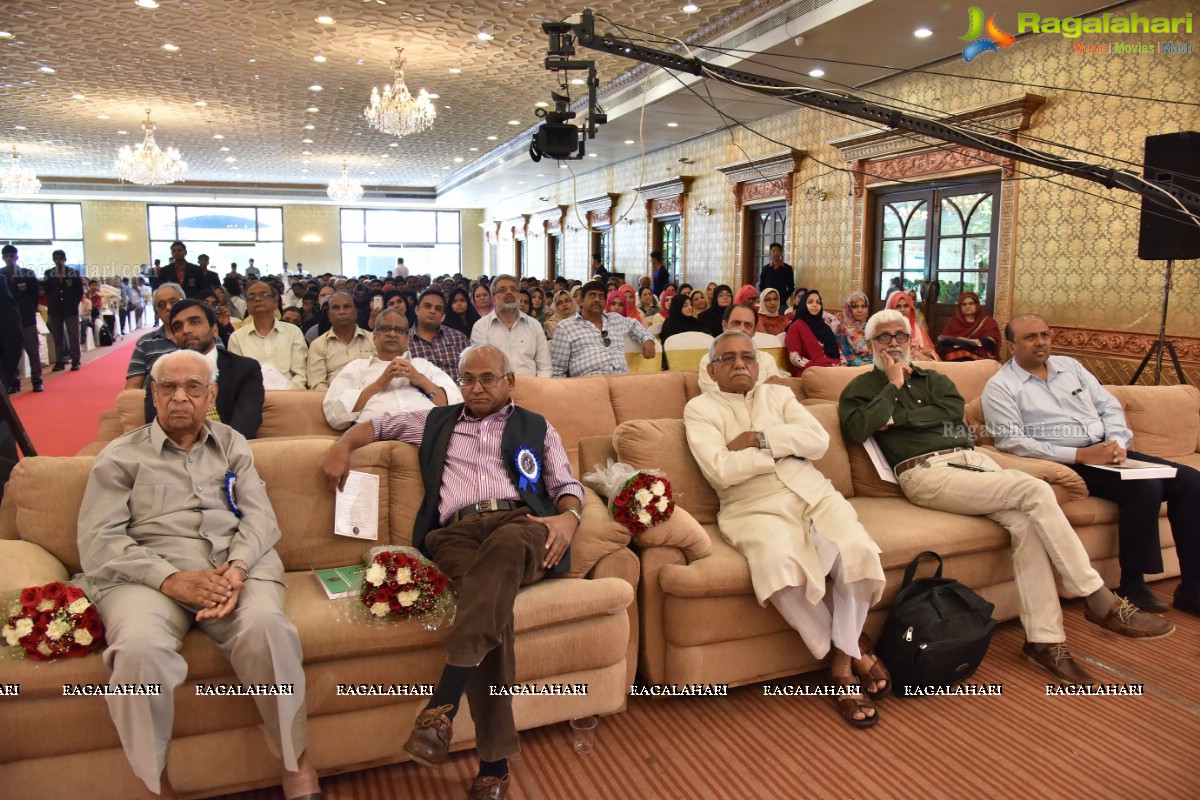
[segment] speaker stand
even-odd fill
[[[37,454],[28,434],[11,402],[10,396],[6,386],[0,384],[0,419],[8,423],[12,435],[16,443],[25,457],[33,457]]]
[[[1166,339],[1167,315],[1173,268],[1173,260],[1169,258],[1166,262],[1162,300],[1162,306],[1159,333],[1157,339],[1151,346],[1139,365],[1130,381],[1130,385],[1136,384],[1152,358],[1155,360],[1154,379],[1153,384],[1157,386],[1161,381],[1164,350],[1169,354],[1180,384],[1186,384],[1187,380],[1184,374],[1173,343]]]

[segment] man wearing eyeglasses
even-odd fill
[[[278,308],[278,296],[274,286],[263,281],[257,281],[248,285],[246,294],[248,318],[230,337],[228,348],[232,353],[252,358],[259,362],[264,375],[264,388],[303,390],[307,388],[308,347],[302,331],[295,325],[282,322],[276,315]]]
[[[517,280],[510,275],[500,275],[491,281],[490,289],[495,307],[475,323],[471,332],[471,344],[490,344],[500,349],[508,356],[515,374],[551,377],[552,369],[549,345],[542,325],[534,319],[520,312]]]
[[[1024,657],[1066,684],[1084,685],[1096,682],[1074,659],[1066,646],[1061,607],[1053,575],[1057,569],[1067,590],[1086,599],[1085,619],[1106,630],[1130,638],[1160,638],[1174,631],[1173,623],[1140,611],[1108,590],[1056,500],[1049,484],[1022,471],[1000,468],[993,459],[974,448],[972,435],[964,422],[964,402],[950,378],[910,364],[910,323],[899,311],[883,310],[869,318],[864,332],[873,349],[874,367],[848,383],[839,400],[839,414],[846,437],[859,444],[874,436],[908,500],[919,507],[972,516],[987,516],[1002,525],[1012,537],[1014,574],[1025,632]]]
[[[111,442],[94,460],[78,519],[78,547],[89,594],[104,620],[108,645],[102,658],[111,672],[110,685],[155,684],[162,688],[158,695],[108,697],[108,708],[130,765],[148,797],[175,797],[166,770],[176,691],[188,677],[189,665],[180,651],[185,636],[194,625],[211,639],[243,685],[291,686],[291,692],[254,696],[270,748],[284,761],[283,792],[286,798],[320,798],[316,772],[306,757],[305,675],[298,633],[284,612],[284,567],[273,545],[281,538],[277,521],[246,440],[232,428],[207,418],[217,394],[215,367],[203,354],[185,350],[161,356],[150,370],[157,419]]]
[[[401,310],[388,308],[377,314],[373,337],[375,351],[373,357],[351,361],[344,366],[330,384],[323,400],[323,411],[331,427],[342,431],[357,422],[373,420],[385,415],[432,408],[462,402],[462,396],[457,385],[446,373],[426,359],[412,357],[410,350],[411,332],[405,315]],[[331,305],[345,293],[340,293],[330,300]]]
[[[475,726],[480,767],[468,797],[502,799],[510,786],[507,759],[520,751],[510,695],[494,696],[488,687],[513,684],[516,680],[512,609],[519,589],[543,578],[548,571],[565,571],[569,565],[569,549],[581,516],[583,488],[574,478],[559,435],[545,418],[512,404],[513,371],[508,358],[498,347],[483,345],[465,349],[460,360],[460,382],[466,401],[446,407],[386,416],[353,427],[330,449],[322,469],[334,492],[344,485],[352,450],[378,440],[398,440],[417,445],[426,494],[414,527],[412,544],[427,554],[460,590],[455,623],[443,642],[448,660],[428,706],[419,716],[404,749],[420,764],[441,765],[448,759],[454,719],[465,691]]]
[[[178,349],[170,336],[167,324],[170,312],[174,305],[185,298],[182,287],[174,283],[161,283],[152,295],[155,313],[160,324],[158,328],[140,337],[133,350],[127,372],[126,389],[141,389],[148,385],[150,371],[155,361],[160,357]]]
[[[583,286],[580,313],[559,323],[550,346],[553,377],[576,377],[589,375],[618,374],[629,372],[623,342],[628,338],[641,346],[643,358],[648,359],[655,357],[654,337],[635,319],[613,312],[604,312],[606,293],[603,283],[592,281]]]

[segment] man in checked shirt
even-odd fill
[[[514,376],[507,355],[492,345],[476,345],[464,350],[458,365],[464,403],[385,416],[354,426],[330,449],[322,469],[334,491],[343,487],[352,450],[378,440],[401,440],[417,445],[426,495],[414,526],[413,544],[429,556],[460,590],[456,620],[444,643],[448,660],[428,706],[419,715],[405,749],[417,762],[435,766],[447,761],[453,721],[465,690],[476,726],[480,769],[468,796],[473,800],[504,798],[509,788],[508,758],[520,750],[509,696],[490,696],[489,686],[516,683],[512,611],[518,589],[542,579],[548,570],[565,571],[569,565],[569,547],[580,519],[583,489],[573,476],[559,435],[544,418],[511,403]]]

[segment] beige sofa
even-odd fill
[[[277,547],[287,570],[286,611],[298,628],[305,659],[310,756],[322,773],[342,772],[404,760],[402,745],[423,702],[420,698],[337,696],[338,683],[433,684],[445,662],[439,635],[414,624],[372,625],[355,622],[342,601],[328,602],[310,570],[359,562],[368,544],[332,536],[333,501],[318,469],[331,440],[275,438],[251,443],[284,536]],[[527,729],[587,714],[605,714],[623,710],[634,668],[636,645],[630,624],[638,567],[626,533],[593,502],[572,548],[572,573],[591,579],[551,578],[521,591],[516,607],[518,677],[521,682],[588,684],[587,696],[519,697],[514,704],[518,728]],[[136,797],[137,788],[102,698],[63,697],[63,683],[106,683],[109,674],[98,653],[50,664],[0,659],[0,684],[20,684],[20,695],[0,698],[0,787],[22,787],[20,795],[100,799]],[[199,798],[277,783],[279,764],[268,752],[250,699],[195,697],[194,683],[236,683],[230,669],[205,636],[194,631],[183,642],[190,673],[178,694],[169,769],[177,790]],[[64,578],[80,569],[76,540],[76,517],[93,458],[25,458],[15,469],[0,506],[0,562],[6,589]],[[413,446],[400,443],[377,443],[354,453],[353,467],[380,475],[380,543],[406,544],[423,494]],[[468,707],[455,722],[455,749],[470,747],[475,734]]]

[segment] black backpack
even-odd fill
[[[942,559],[937,553],[926,551],[919,554],[906,568],[902,587],[894,602],[875,650],[893,676],[894,693],[899,696],[910,696],[928,693],[929,688],[949,686],[971,676],[985,657],[996,623],[991,617],[995,607],[959,581],[942,577]],[[914,580],[914,574],[920,562],[928,556],[938,560],[938,567],[933,577]]]
[[[101,324],[96,337],[98,346],[110,346],[114,343],[111,331],[106,324]]]

